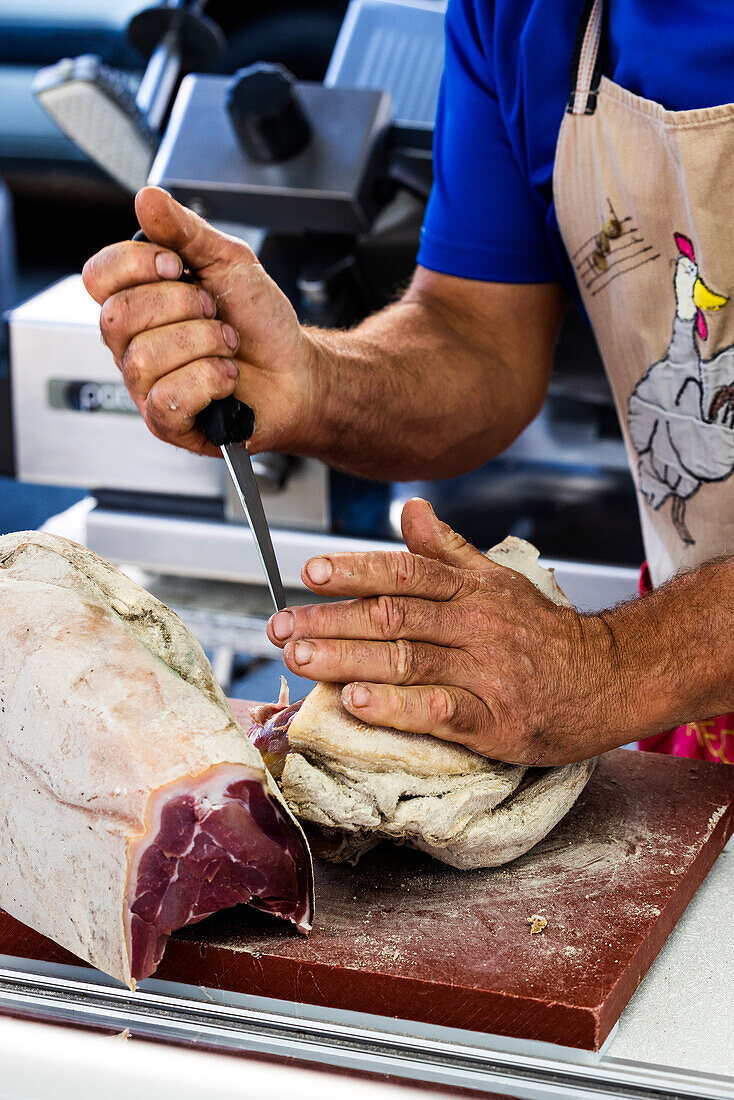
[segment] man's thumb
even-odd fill
[[[437,517],[430,504],[421,498],[413,498],[404,505],[401,522],[403,536],[406,546],[412,553],[431,558],[463,569],[488,570],[493,569],[493,563],[487,559],[485,555]]]
[[[241,264],[254,256],[245,243],[216,230],[202,218],[178,202],[167,192],[160,188],[149,186],[139,191],[135,200],[136,215],[142,229],[150,241],[171,249],[179,254],[187,267],[196,272],[203,272],[214,263]]]

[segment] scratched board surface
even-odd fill
[[[317,864],[317,909],[314,933],[307,939],[273,919],[241,906],[180,932],[170,941],[157,978],[591,1049],[599,1048],[734,828],[734,767],[617,750],[601,758],[592,780],[567,818],[532,852],[504,868],[461,873],[411,850],[383,844],[355,866]],[[69,961],[70,955],[4,914],[0,920],[0,953]],[[527,919],[537,915],[548,921],[541,932],[533,933]]]

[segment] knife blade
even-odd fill
[[[231,395],[226,398],[212,402],[196,416],[196,423],[204,432],[209,442],[220,449],[248,522],[276,611],[286,608],[285,593],[259,489],[246,443],[254,431],[255,421],[253,409]],[[136,241],[149,241],[140,229],[132,238]],[[189,274],[184,271],[180,281],[196,282]]]
[[[250,456],[245,446],[241,444],[228,443],[221,446],[222,455],[227,466],[253,535],[258,553],[276,611],[283,610],[286,606],[285,594],[280,573]]]

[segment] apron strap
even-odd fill
[[[602,71],[599,48],[600,44],[602,24],[603,0],[586,0],[577,31],[573,54],[571,74],[571,93],[567,107],[567,113],[576,115],[593,114],[596,108],[596,102]]]

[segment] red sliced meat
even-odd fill
[[[303,840],[279,804],[264,789],[261,775],[242,766],[220,765],[194,780],[176,783],[155,793],[148,817],[146,834],[131,843],[128,900],[128,934],[133,980],[140,980],[154,973],[172,931],[200,920],[223,908],[243,902],[291,922],[303,933],[311,928],[310,870]]]

